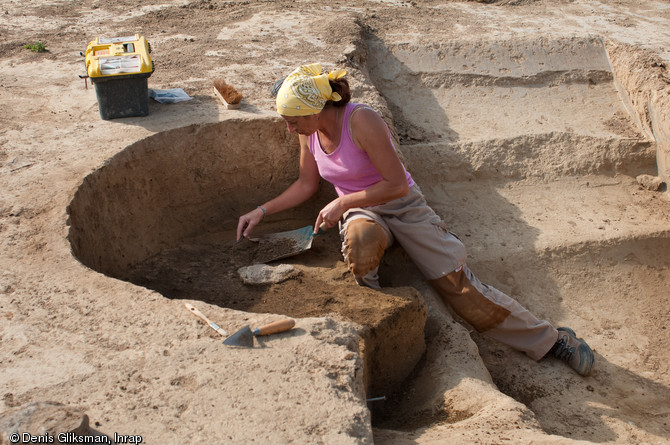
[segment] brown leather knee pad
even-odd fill
[[[347,227],[345,241],[345,256],[350,272],[357,276],[363,276],[376,268],[379,264],[387,246],[387,237],[382,227],[373,220],[362,218],[349,221]]]
[[[505,320],[510,313],[508,309],[498,305],[484,296],[479,290],[475,288],[467,277],[463,269],[459,269],[440,278],[429,281],[432,286],[438,293],[446,304],[447,304],[462,318],[471,325],[479,332],[484,332],[497,326]]]

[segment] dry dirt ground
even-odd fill
[[[0,361],[0,443],[11,442],[11,432],[31,433],[43,441],[75,428],[86,414],[92,439],[136,434],[146,443],[343,443],[420,444],[455,443],[670,443],[670,207],[665,182],[654,188],[641,178],[667,180],[670,148],[670,3],[666,1],[531,0],[479,2],[368,0],[319,2],[301,1],[117,1],[1,0],[0,5]],[[282,262],[295,266],[297,273],[284,282],[254,286],[243,284],[237,271],[246,258],[232,238],[237,217],[280,191],[296,176],[296,144],[274,112],[270,86],[298,64],[315,61],[347,69],[356,100],[373,104],[389,122],[406,164],[434,208],[467,245],[471,267],[483,281],[509,293],[543,319],[575,329],[596,351],[594,374],[584,379],[556,360],[534,361],[473,331],[442,304],[398,246],[391,247],[381,267],[382,293],[356,287],[341,260],[335,230],[315,239],[310,251]],[[194,99],[169,105],[149,101],[149,116],[101,120],[94,87],[78,77],[86,72],[81,53],[95,36],[118,37],[138,33],[150,41],[156,69],[147,82],[150,89],[182,88]],[[298,320],[292,331],[259,339],[251,350],[222,346],[222,337],[183,307],[189,301],[229,333],[289,315]],[[299,209],[268,218],[257,234],[307,226],[333,192],[325,183],[321,193]],[[240,109],[228,111],[213,94],[212,81],[222,77],[245,95]],[[31,52],[24,45],[45,42],[48,52]]]

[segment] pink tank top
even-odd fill
[[[356,146],[351,136],[350,125],[350,114],[361,104],[350,103],[346,105],[343,120],[342,131],[339,145],[332,153],[328,154],[323,151],[318,136],[318,132],[314,132],[309,138],[309,148],[317,163],[319,173],[322,178],[334,185],[336,192],[340,196],[367,189],[383,179],[371,161],[367,153]],[[415,184],[411,177],[403,165],[408,183],[410,187]],[[392,139],[388,131],[389,140],[393,146]],[[364,104],[360,107],[372,109]]]

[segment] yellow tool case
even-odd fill
[[[85,55],[87,71],[90,78],[110,76],[118,76],[132,74],[153,73],[153,63],[150,57],[150,46],[145,37],[136,34],[136,36],[111,38],[103,38],[99,37],[89,43]]]
[[[95,87],[101,119],[111,119],[124,117],[143,116],[148,115],[148,93],[147,80],[154,70],[153,62],[150,56],[151,48],[145,37],[137,34],[133,36],[109,38],[99,37],[89,43],[85,55],[85,63],[88,76]]]

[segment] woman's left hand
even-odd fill
[[[314,233],[316,233],[322,223],[326,224],[327,228],[331,228],[335,226],[338,222],[342,216],[346,209],[343,207],[342,202],[340,198],[336,198],[325,206],[320,212],[317,218],[314,228]]]

